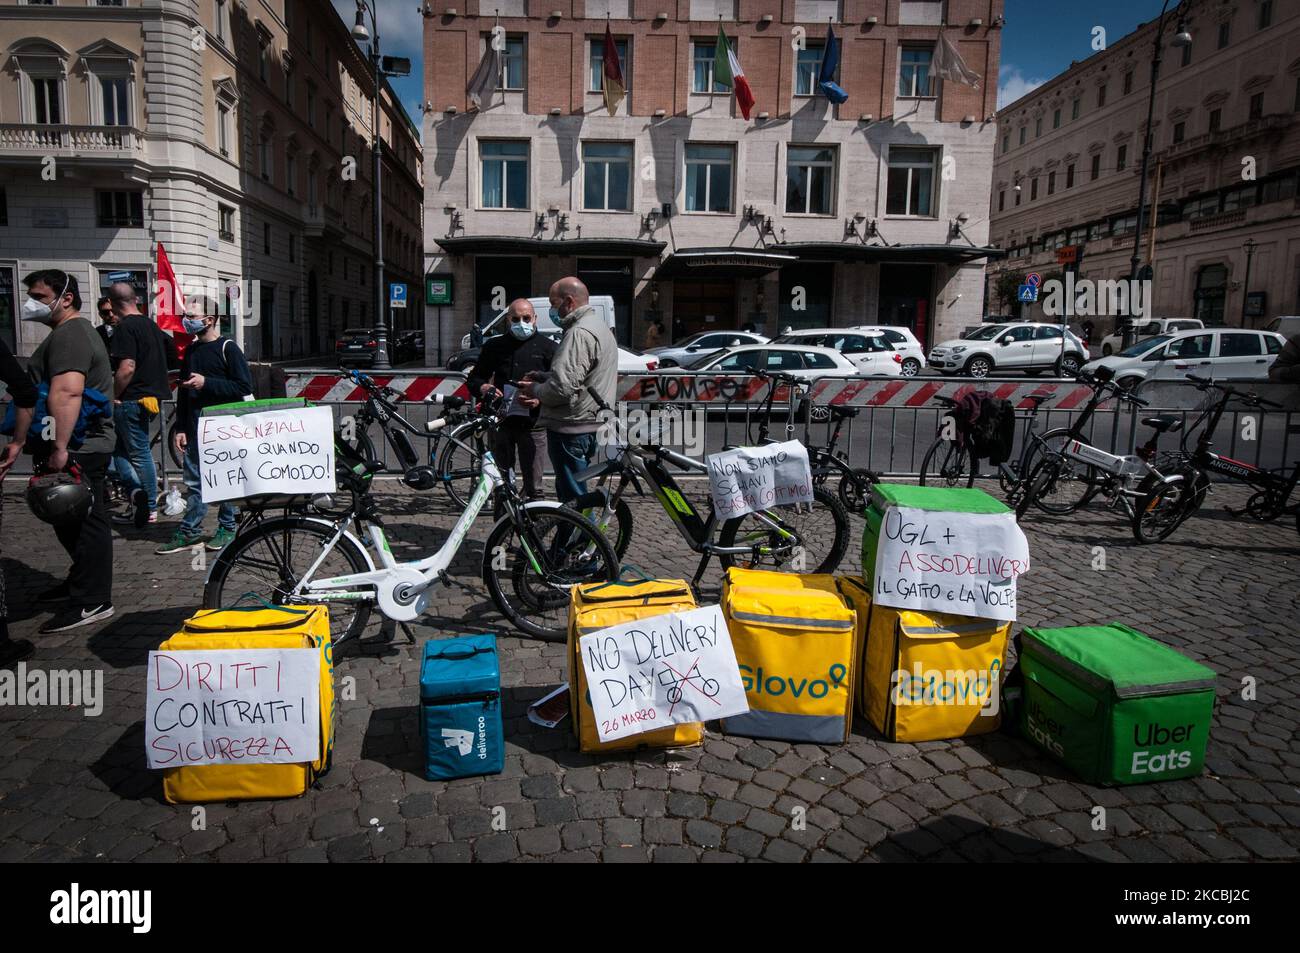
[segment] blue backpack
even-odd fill
[[[79,416],[68,444],[68,449],[75,450],[80,447],[84,440],[89,426],[96,420],[107,417],[111,419],[113,415],[113,405],[111,400],[95,388],[86,387],[83,391]],[[38,394],[33,414],[33,421],[42,421],[49,415],[48,406],[49,383],[43,382],[38,385]],[[17,418],[17,406],[11,401],[8,406],[3,420],[0,424],[0,434],[12,436],[16,430]]]

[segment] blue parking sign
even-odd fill
[[[1036,302],[1038,298],[1038,286],[1029,284],[1023,284],[1018,287],[1018,293],[1017,297],[1019,302]]]
[[[407,285],[403,283],[390,283],[390,307],[395,309],[399,308],[404,309],[407,307]]]

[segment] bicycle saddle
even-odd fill
[[[859,408],[833,405],[829,408],[831,416],[837,419],[850,419],[859,416]]]
[[[1141,421],[1143,425],[1151,427],[1159,433],[1172,432],[1178,432],[1182,427],[1182,422],[1181,418],[1171,415],[1158,415],[1145,418]]]
[[[1034,394],[1029,394],[1025,399],[1033,403],[1036,408],[1043,403],[1051,399],[1052,395]]]

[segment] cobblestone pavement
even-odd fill
[[[567,724],[545,731],[526,720],[525,706],[566,677],[563,647],[510,637],[502,639],[507,749],[504,774],[439,784],[422,780],[417,752],[418,647],[372,632],[375,642],[337,660],[337,674],[356,678],[356,700],[341,703],[334,769],[301,800],[208,805],[205,829],[195,830],[191,807],[162,803],[159,777],[145,769],[142,721],[147,656],[198,603],[203,573],[189,569],[190,556],[154,557],[152,549],[174,529],[162,524],[115,540],[117,616],[101,627],[53,637],[34,634],[46,615],[32,604],[36,593],[60,580],[67,563],[47,527],[35,521],[9,484],[2,545],[15,633],[38,644],[31,666],[105,670],[104,714],[86,718],[79,709],[0,707],[0,860],[342,860],[803,861],[916,860],[1165,861],[1294,860],[1300,852],[1300,711],[1294,679],[1300,674],[1300,540],[1293,520],[1258,526],[1231,520],[1220,509],[1243,498],[1221,489],[1201,515],[1161,546],[1138,547],[1116,514],[1094,509],[1063,522],[1036,517],[1026,523],[1035,570],[1021,582],[1021,624],[1079,624],[1121,619],[1214,668],[1219,674],[1216,712],[1206,771],[1198,779],[1110,789],[1087,786],[1020,739],[1001,732],[961,741],[889,744],[859,718],[845,746],[796,745],[723,736],[712,724],[702,748],[596,757],[579,753]],[[441,590],[417,638],[493,630],[499,619],[475,575],[488,525],[479,524],[454,568],[472,588]],[[399,556],[440,543],[454,516],[445,498],[401,492],[381,497]],[[656,575],[690,576],[695,562],[659,510],[639,503],[631,561]],[[1242,680],[1257,683],[1258,701],[1242,701]],[[705,579],[705,597],[717,596],[717,570]],[[1105,808],[1106,829],[1092,828],[1097,806]],[[842,568],[857,571],[856,540]],[[1106,569],[1093,569],[1102,546]]]

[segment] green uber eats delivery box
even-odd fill
[[[871,487],[871,495],[864,514],[866,523],[862,540],[862,562],[863,576],[869,587],[874,587],[876,555],[886,511],[891,506],[907,507],[934,512],[985,514],[1003,514],[1012,512],[1006,505],[981,489],[936,487],[904,484],[880,483]]]
[[[1127,626],[1114,622],[1105,625],[1023,630],[1020,664],[1024,677],[1021,728],[1026,737],[1071,768],[1088,783],[1127,784],[1195,777],[1202,773],[1213,710],[1215,672]]]

